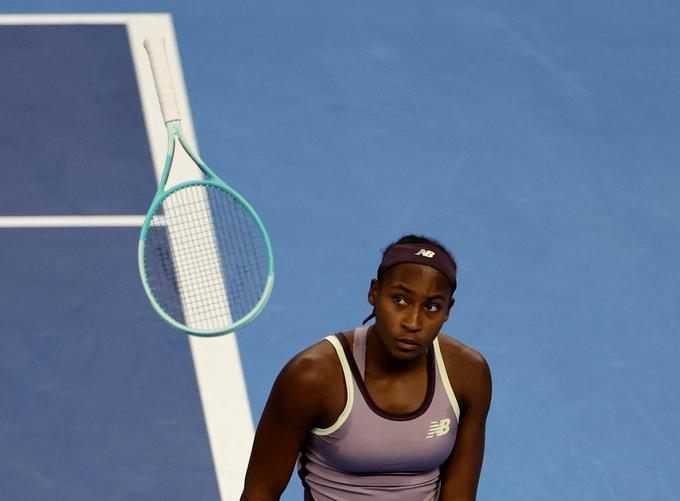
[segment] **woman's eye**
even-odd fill
[[[400,305],[405,305],[406,303],[406,301],[404,297],[402,296],[395,296],[394,299],[395,302]]]

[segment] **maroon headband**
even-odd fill
[[[377,275],[379,279],[385,270],[395,265],[403,263],[410,263],[423,264],[436,269],[446,276],[454,292],[457,286],[456,277],[456,267],[453,260],[440,248],[436,246],[428,244],[398,244],[388,248],[378,269]]]

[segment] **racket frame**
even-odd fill
[[[192,335],[209,337],[227,334],[235,331],[248,324],[263,310],[271,295],[274,281],[274,268],[273,253],[270,240],[266,230],[259,217],[250,204],[237,192],[219,178],[192,149],[184,135],[180,119],[166,122],[168,145],[164,168],[156,193],[142,225],[138,247],[138,266],[141,279],[144,289],[154,309],[168,324],[181,331]],[[156,211],[165,199],[177,191],[190,186],[201,186],[212,187],[226,192],[245,208],[247,212],[254,220],[263,238],[268,259],[268,274],[262,294],[257,304],[243,317],[225,328],[213,329],[200,329],[192,328],[176,320],[167,314],[159,304],[149,285],[144,268],[144,250],[147,234]],[[183,149],[207,177],[207,179],[182,182],[165,190],[174,156],[177,141]]]

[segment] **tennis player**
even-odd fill
[[[296,462],[307,500],[326,501],[377,499],[390,501],[475,500],[483,460],[486,419],[491,399],[491,377],[487,363],[478,352],[439,331],[450,315],[456,288],[456,261],[438,241],[409,234],[387,247],[375,278],[371,282],[367,300],[374,310],[362,327],[330,336],[295,356],[278,375],[258,426],[245,480],[241,501],[277,501],[287,485]]]

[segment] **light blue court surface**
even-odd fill
[[[495,386],[479,500],[680,500],[680,339],[680,259],[680,141],[680,5],[674,2],[476,2],[204,2],[99,2],[98,12],[171,12],[195,131],[203,158],[257,208],[273,239],[278,279],[268,308],[237,336],[252,419],[258,420],[275,375],[290,357],[327,334],[356,326],[369,311],[365,296],[382,248],[405,232],[422,232],[443,240],[459,259],[460,273],[456,307],[445,331],[483,352],[492,368]],[[136,227],[0,228],[0,317],[3,323],[0,357],[0,498],[11,500],[218,499],[217,458],[213,455],[189,341],[157,320],[141,289],[136,270]],[[0,225],[8,216],[143,215],[155,189],[153,160],[126,26],[18,26],[0,22],[0,96],[0,149],[4,161],[0,197]],[[89,4],[73,1],[4,1],[3,13],[92,12]],[[283,500],[301,500],[300,484],[294,476]]]

